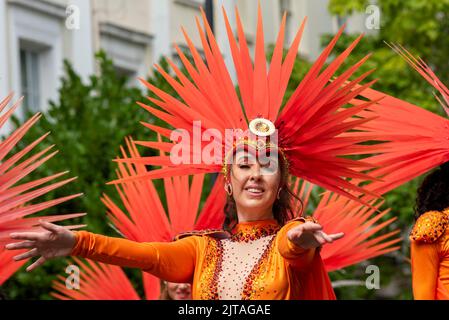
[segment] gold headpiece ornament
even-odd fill
[[[258,136],[264,137],[271,136],[275,131],[276,130],[274,125],[270,120],[262,118],[254,118],[249,124],[249,128],[250,132]]]

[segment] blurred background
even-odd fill
[[[155,138],[154,134],[140,125],[140,121],[158,123],[134,102],[143,100],[148,93],[138,81],[139,76],[168,91],[172,90],[160,75],[152,73],[155,62],[168,70],[162,57],[167,56],[180,64],[173,45],[187,48],[181,29],[182,25],[199,49],[201,45],[196,29],[195,18],[200,16],[200,6],[204,8],[227,64],[232,65],[221,8],[225,7],[233,26],[235,21],[234,8],[238,7],[249,45],[254,48],[258,0],[7,0],[0,0],[0,92],[2,97],[13,91],[16,97],[25,96],[23,105],[0,133],[4,135],[22,123],[31,113],[42,112],[44,116],[25,137],[23,146],[46,132],[52,132],[44,144],[55,144],[61,153],[30,177],[68,170],[79,179],[74,184],[49,193],[48,199],[69,193],[84,192],[83,198],[59,206],[57,213],[88,212],[79,222],[88,224],[89,231],[117,236],[105,217],[105,208],[99,199],[104,192],[110,194],[113,188],[104,184],[114,179],[116,166],[111,160],[117,156],[126,136],[146,140]],[[384,41],[398,43],[424,58],[447,85],[449,81],[449,0],[412,0],[404,2],[393,0],[261,0],[266,44],[274,44],[284,11],[287,17],[285,47],[289,45],[304,17],[308,19],[287,94],[291,94],[323,47],[342,25],[346,24],[344,36],[338,42],[335,54],[340,53],[359,33],[366,33],[365,37],[348,60],[348,64],[357,61],[370,52],[372,56],[360,72],[376,67],[373,78],[379,78],[375,88],[443,115],[433,97],[430,87],[387,47]],[[391,213],[386,218],[399,217],[390,229],[399,228],[402,234],[401,250],[331,274],[339,299],[412,299],[408,234],[414,222],[413,215],[416,190],[423,176],[387,194],[384,207],[392,207]],[[51,262],[30,274],[21,269],[1,285],[0,289],[8,299],[50,299],[51,285],[57,274],[63,273],[67,264],[63,259]],[[366,289],[367,265],[377,265],[380,270],[380,289]],[[132,270],[125,270],[142,297],[140,274]],[[316,190],[314,196],[317,201],[320,190]],[[214,180],[208,177],[209,189]]]

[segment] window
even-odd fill
[[[135,71],[125,68],[123,68],[119,66],[114,66],[115,71],[118,77],[123,78],[125,79],[128,86],[132,86],[138,84],[137,79],[137,75]]]
[[[20,62],[21,84],[21,92],[24,97],[24,110],[34,112],[40,110],[40,97],[39,64],[39,53],[35,51],[27,50],[22,48],[20,51]]]
[[[126,77],[128,86],[140,85],[140,81],[138,81],[137,76],[145,78],[147,70],[146,65],[147,61],[146,57],[147,53],[150,49],[152,41],[152,36],[148,34],[140,32],[107,22],[108,23],[100,23],[100,46],[107,54],[112,61],[117,75]]]
[[[291,8],[291,1],[289,0],[280,0],[280,11],[281,21],[284,14],[285,12],[286,16],[286,21],[285,32],[284,45],[288,46],[290,45],[291,37],[291,27],[290,29],[291,21],[291,15],[292,17]]]

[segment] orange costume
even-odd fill
[[[259,7],[253,60],[238,11],[235,16],[236,35],[224,11],[224,18],[238,89],[229,72],[219,46],[203,12],[203,25],[197,21],[198,35],[202,45],[203,56],[184,31],[191,60],[176,46],[184,71],[168,58],[173,74],[158,66],[157,70],[177,94],[167,92],[143,80],[150,93],[149,104],[138,102],[145,109],[170,127],[147,123],[143,124],[163,137],[155,141],[139,141],[139,145],[160,151],[160,155],[143,157],[137,155],[116,160],[122,165],[140,165],[161,167],[153,170],[133,170],[111,183],[124,185],[133,182],[172,177],[222,172],[226,183],[230,183],[229,177],[234,151],[243,147],[255,149],[263,155],[269,150],[276,150],[285,175],[279,188],[289,188],[288,175],[313,183],[348,199],[336,201],[334,196],[328,195],[334,206],[325,208],[325,204],[316,210],[326,216],[335,215],[323,228],[327,230],[343,227],[344,223],[335,223],[338,217],[352,228],[341,244],[323,249],[323,257],[332,257],[327,269],[336,269],[396,248],[386,248],[396,243],[396,239],[380,244],[384,237],[362,242],[383,226],[363,232],[381,216],[374,218],[367,225],[362,222],[370,217],[357,208],[357,204],[371,204],[374,199],[397,185],[413,178],[415,174],[445,159],[423,159],[415,149],[401,146],[416,141],[416,126],[410,125],[408,109],[402,104],[400,109],[384,104],[377,91],[368,88],[375,82],[363,83],[370,71],[350,81],[368,57],[343,70],[342,65],[362,37],[359,37],[331,62],[327,62],[338,39],[344,31],[344,26],[326,47],[290,96],[286,98],[286,91],[294,65],[305,24],[301,25],[284,57],[286,14],[282,21],[271,60],[266,60],[262,13]],[[77,241],[72,254],[103,262],[142,269],[170,282],[192,282],[193,299],[336,299],[318,249],[304,250],[287,240],[286,231],[305,220],[298,218],[281,227],[273,220],[239,223],[230,234],[223,231],[200,231],[179,236],[174,242],[138,242],[101,236],[82,231],[76,233]],[[179,198],[171,186],[166,192],[174,203]],[[413,159],[413,169],[401,162]],[[386,141],[390,143],[361,144],[368,141]],[[345,155],[364,155],[363,161]],[[143,197],[135,196],[128,203],[139,202]],[[434,142],[421,130],[425,142]],[[388,175],[385,183],[376,178]],[[129,232],[130,222],[122,225]],[[197,183],[194,190],[200,190],[202,184]],[[222,213],[223,205],[214,207]],[[376,181],[370,185],[361,184],[367,181]],[[396,124],[398,118],[407,123]],[[437,140],[436,146],[441,150],[441,143]],[[446,129],[446,122],[439,121],[441,125]],[[367,173],[367,168],[379,170]],[[187,212],[181,206],[177,212]],[[403,116],[397,118],[396,109]],[[428,136],[436,136],[432,130]]]
[[[449,222],[449,207],[441,212],[439,211],[429,211],[420,216],[415,225],[410,235],[411,243],[411,256],[412,268],[413,290],[414,298],[422,300],[449,300],[449,230],[448,226]]]
[[[140,268],[156,276],[171,282],[192,282],[192,299],[336,299],[318,250],[314,249],[305,250],[291,242],[287,237],[287,230],[304,222],[305,218],[298,218],[290,221],[281,228],[275,219],[238,223],[231,234],[223,231],[201,231],[182,234],[175,238],[175,242],[153,242],[141,243],[123,239],[103,236],[84,231],[76,232],[76,243],[70,255],[80,256],[98,261],[122,266]]]

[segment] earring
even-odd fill
[[[279,188],[277,195],[277,198],[279,201],[280,197],[280,193],[282,189],[282,188],[283,187]]]
[[[231,184],[227,183],[229,184],[226,184],[225,189],[226,193],[230,196],[231,196],[233,191],[232,192],[232,188]]]

